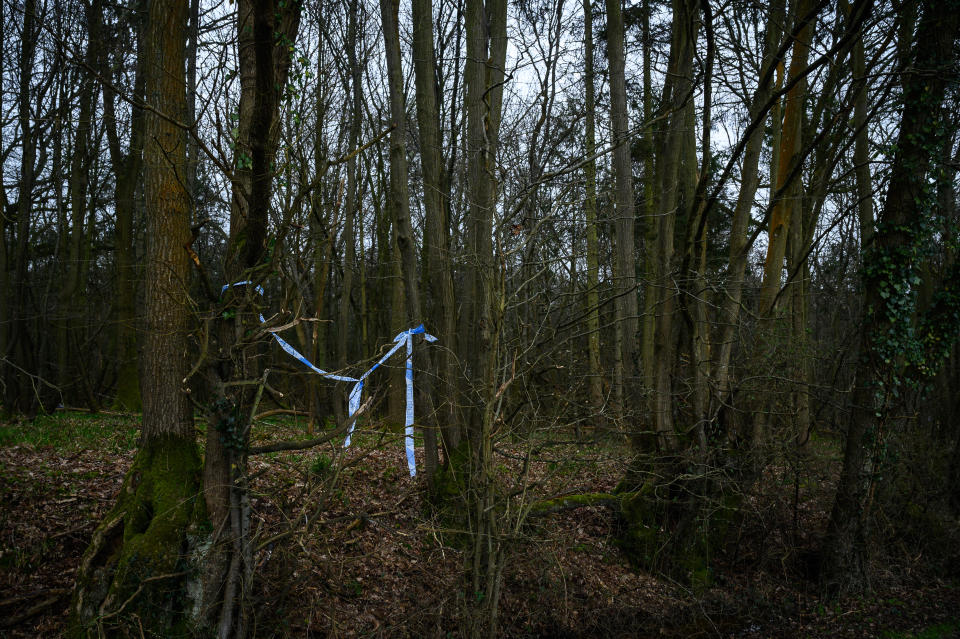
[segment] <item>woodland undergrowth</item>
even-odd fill
[[[538,514],[511,536],[502,592],[500,633],[509,637],[952,637],[960,633],[960,585],[903,544],[875,556],[877,578],[872,596],[822,602],[813,575],[814,554],[824,530],[838,470],[837,442],[826,436],[816,441],[818,462],[772,464],[745,500],[744,516],[734,525],[710,586],[695,591],[668,578],[632,569],[617,544],[617,514],[601,505]],[[463,552],[455,541],[457,534],[432,508],[422,480],[408,478],[399,435],[366,424],[346,453],[332,445],[307,451],[258,455],[250,465],[257,548],[257,575],[251,594],[253,636],[271,637],[364,636],[385,637],[459,636],[466,597],[462,580]],[[0,635],[12,637],[55,637],[64,631],[73,575],[97,525],[113,505],[133,456],[135,417],[61,413],[34,421],[0,424],[0,581],[6,585],[0,598]],[[529,499],[542,500],[572,494],[611,493],[622,476],[627,458],[619,443],[583,442],[547,447],[529,467]],[[524,445],[507,443],[497,450],[497,472],[514,477],[523,464]],[[289,421],[260,425],[258,444],[301,436],[304,425]]]

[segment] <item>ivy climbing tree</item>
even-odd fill
[[[924,5],[910,55],[902,69],[903,103],[899,138],[893,150],[890,181],[872,244],[863,255],[862,280],[864,291],[860,351],[852,414],[847,432],[842,473],[830,519],[823,558],[822,585],[831,594],[859,592],[870,588],[867,560],[871,503],[883,468],[886,437],[899,424],[894,409],[901,405],[905,389],[917,389],[929,381],[944,361],[960,328],[958,293],[954,277],[945,280],[929,309],[918,307],[921,265],[934,242],[933,224],[939,216],[933,160],[939,153],[945,133],[943,107],[949,70],[953,68],[959,8],[954,0],[938,0]]]

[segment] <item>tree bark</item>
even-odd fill
[[[10,302],[10,329],[8,333],[5,357],[10,362],[4,362],[4,407],[10,413],[33,413],[37,406],[37,396],[29,373],[35,370],[27,309],[28,295],[27,269],[29,261],[31,222],[35,179],[36,141],[31,109],[33,66],[36,43],[36,0],[25,0],[23,7],[23,22],[18,64],[19,68],[18,120],[20,130],[21,157],[18,196],[16,204],[16,225],[12,291]]]
[[[414,28],[413,47],[417,116],[423,177],[425,222],[424,245],[424,273],[428,292],[426,323],[429,332],[437,336],[444,346],[436,352],[438,381],[432,387],[438,421],[442,422],[441,433],[448,460],[449,452],[458,446],[462,437],[455,412],[456,384],[455,361],[451,354],[456,353],[456,330],[453,279],[447,211],[449,207],[449,185],[444,176],[436,62],[433,34],[433,9],[431,0],[413,0],[412,7]]]
[[[678,445],[674,421],[674,402],[673,389],[680,327],[676,317],[678,284],[675,280],[675,233],[682,206],[691,206],[691,201],[682,197],[683,193],[692,194],[694,186],[691,181],[692,172],[683,168],[690,162],[689,151],[684,158],[684,151],[695,134],[691,126],[687,103],[692,99],[692,66],[696,37],[697,3],[693,0],[674,0],[668,75],[664,87],[662,105],[666,124],[659,135],[657,153],[659,160],[659,233],[657,251],[658,260],[655,284],[658,306],[655,358],[655,388],[653,394],[653,413],[658,446],[661,451],[676,452]]]
[[[243,337],[250,322],[257,322],[257,313],[252,306],[256,295],[254,286],[229,288],[223,298],[236,309],[231,319],[220,313],[216,323],[218,353],[209,363],[210,382],[215,397],[209,412],[203,474],[204,501],[215,532],[205,559],[203,617],[221,639],[245,636],[248,629],[247,598],[254,570],[251,546],[249,497],[246,483],[247,455],[253,408],[259,391],[252,385],[226,387],[231,381],[261,378],[258,344]],[[280,109],[300,21],[300,4],[275,1],[239,0],[237,28],[240,87],[230,227],[224,270],[229,284],[247,280],[259,285],[273,264],[275,245],[267,235],[280,129]]]
[[[80,566],[71,609],[71,633],[76,636],[111,634],[133,631],[134,623],[164,637],[185,635],[192,603],[186,587],[187,572],[182,569],[189,525],[197,519],[200,463],[196,446],[192,410],[183,383],[188,367],[190,315],[189,262],[184,247],[189,238],[189,202],[182,179],[186,161],[183,131],[163,115],[181,122],[185,113],[184,52],[185,6],[183,2],[155,0],[150,5],[147,35],[147,101],[154,110],[146,117],[145,188],[147,207],[147,235],[143,396],[144,412],[138,453],[124,483],[118,502],[98,528]]]
[[[467,195],[469,203],[468,253],[465,257],[470,299],[465,304],[467,322],[462,328],[465,334],[473,334],[473,340],[460,342],[462,358],[467,364],[468,386],[469,485],[467,503],[473,517],[471,523],[472,547],[468,557],[471,592],[481,593],[470,615],[468,632],[473,636],[496,636],[497,618],[503,551],[494,504],[493,469],[493,422],[496,394],[495,384],[502,306],[494,307],[499,289],[492,240],[498,183],[496,172],[506,53],[507,0],[466,0],[467,61],[465,66],[467,127]]]
[[[115,111],[116,94],[111,83],[105,83],[103,87],[104,116],[110,159],[115,182],[114,199],[116,220],[115,229],[115,253],[117,277],[116,302],[117,385],[113,407],[118,410],[139,411],[142,407],[138,361],[136,295],[137,278],[134,249],[134,215],[136,207],[135,195],[142,176],[144,139],[144,113],[142,108],[133,106],[128,152],[124,154],[121,148],[121,138]],[[145,91],[145,65],[143,29],[145,2],[137,2],[135,13],[135,28],[137,35],[137,58],[133,92],[136,98],[143,99]],[[101,75],[110,78],[107,54],[101,57]]]
[[[800,214],[800,196],[802,185],[799,180],[790,180],[801,155],[802,125],[806,92],[806,79],[794,84],[786,96],[777,168],[774,185],[776,193],[786,188],[784,195],[775,202],[770,218],[768,237],[768,245],[760,294],[760,315],[771,315],[780,290],[781,279],[787,247],[787,241],[792,217]],[[788,82],[805,73],[807,68],[811,41],[813,34],[814,21],[810,19],[800,31],[794,43],[788,78]],[[794,14],[800,19],[808,14],[814,5],[813,0],[798,0]]]
[[[870,533],[870,509],[880,451],[872,442],[882,442],[888,422],[896,417],[890,413],[892,395],[902,376],[895,361],[902,351],[898,338],[913,319],[901,310],[912,306],[914,293],[908,283],[917,273],[916,246],[923,241],[924,207],[929,205],[930,196],[927,177],[941,127],[942,110],[949,67],[955,62],[954,45],[960,21],[950,2],[936,0],[924,4],[909,58],[901,72],[904,90],[900,129],[887,192],[871,247],[864,257],[863,278],[864,300],[861,315],[860,351],[851,414],[846,437],[842,470],[824,544],[821,583],[828,594],[858,593],[871,588],[867,562]]]
[[[604,410],[605,404],[602,387],[600,352],[599,285],[599,252],[597,208],[596,162],[593,157],[596,153],[595,110],[595,84],[592,6],[590,0],[583,0],[584,30],[585,104],[585,147],[586,163],[584,167],[585,181],[585,203],[587,257],[586,286],[586,305],[587,313],[585,326],[588,344],[588,369],[591,406],[595,414],[596,427],[600,428],[605,422]]]
[[[390,135],[390,199],[400,257],[406,311],[407,329],[419,326],[423,321],[417,272],[416,248],[410,216],[408,176],[405,137],[406,110],[405,106],[398,19],[399,0],[381,0],[380,4],[387,61],[390,108],[393,129]],[[436,425],[431,412],[429,416],[434,422],[424,427],[424,470],[428,481],[432,478],[438,466]],[[418,356],[420,367],[432,373],[431,357],[428,350],[420,349]],[[421,394],[423,400],[429,399]]]
[[[637,338],[638,308],[636,288],[635,225],[634,201],[625,75],[625,52],[623,19],[620,0],[606,0],[607,22],[607,49],[609,62],[611,135],[615,146],[612,160],[615,179],[615,199],[616,267],[615,304],[616,322],[620,332],[620,358],[622,387],[616,394],[621,400],[620,410],[629,413],[628,407],[635,402],[638,386]]]

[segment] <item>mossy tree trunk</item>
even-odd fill
[[[156,438],[142,445],[125,480],[116,504],[97,529],[80,565],[71,608],[70,634],[77,637],[110,635],[139,625],[153,636],[184,636],[193,624],[193,612],[197,603],[194,590],[189,587],[194,571],[191,555],[192,543],[203,535],[203,503],[199,500],[200,458],[193,438],[170,435]]]
[[[185,111],[184,56],[185,4],[171,0],[153,0],[150,7],[145,54],[154,58],[147,63],[146,99],[153,109],[146,116],[145,181],[147,236],[143,397],[144,412],[139,451],[125,480],[118,502],[97,530],[80,566],[71,609],[71,633],[76,636],[100,636],[117,632],[120,625],[136,624],[149,634],[168,637],[185,634],[192,621],[196,595],[187,586],[193,571],[190,565],[190,531],[194,524],[204,522],[203,507],[198,498],[200,462],[196,447],[192,410],[182,383],[188,371],[190,304],[188,292],[189,266],[184,246],[189,240],[189,202],[181,178],[185,164],[185,134],[174,122],[183,120]]]

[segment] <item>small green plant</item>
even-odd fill
[[[326,455],[321,455],[314,459],[314,460],[310,467],[310,472],[317,477],[324,478],[330,475],[332,467],[332,460]]]

